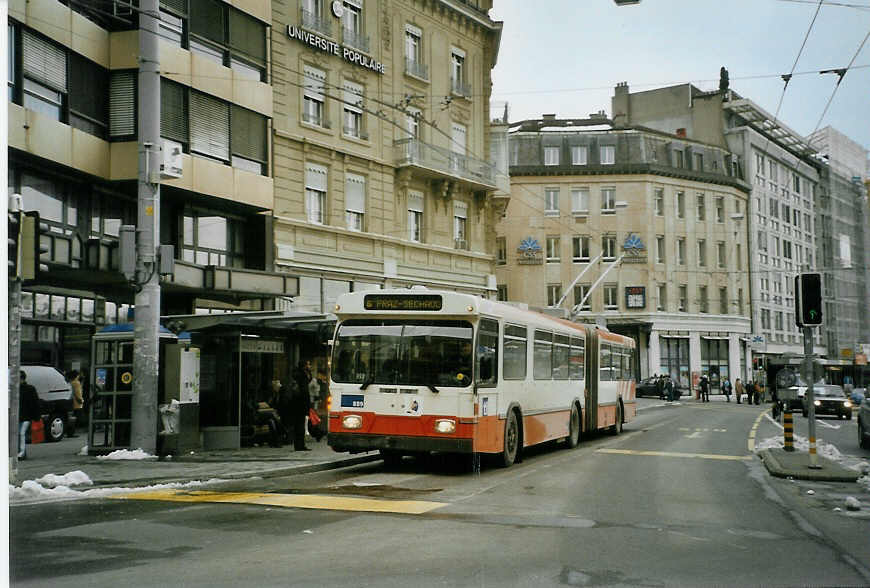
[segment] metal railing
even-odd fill
[[[472,90],[471,85],[462,81],[463,80],[451,79],[451,87],[452,93],[468,98],[472,97]]]
[[[344,44],[366,53],[370,52],[370,38],[360,32],[357,32],[346,28],[342,28],[342,37]]]
[[[329,21],[321,16],[301,8],[301,19],[303,27],[323,34],[327,36],[331,36],[331,25]]]
[[[405,72],[408,74],[424,80],[429,80],[428,66],[416,60],[405,58]]]
[[[343,135],[363,140],[369,140],[369,134],[363,130],[358,127],[352,126],[343,126],[342,129]]]
[[[314,125],[319,126],[323,128],[329,129],[331,128],[331,124],[328,119],[322,116],[313,115],[308,113],[303,113],[302,118],[303,122]]]
[[[495,169],[488,163],[444,148],[427,144],[413,138],[394,140],[396,166],[414,165],[431,169],[448,176],[457,177],[478,184],[495,188]]]

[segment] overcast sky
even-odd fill
[[[617,7],[613,0],[495,0],[490,17],[505,22],[497,65],[493,72],[493,101],[509,101],[511,122],[554,112],[560,118],[583,117],[603,109],[610,115],[613,89],[617,82],[627,81],[632,92],[689,82],[705,90],[717,89],[720,66],[728,68],[732,89],[775,115],[784,85],[780,75],[791,72],[818,5],[817,0],[643,0],[637,5]],[[837,74],[819,75],[820,70],[847,67],[870,31],[870,0],[826,0],[818,14],[784,96],[778,118],[801,136],[813,132],[836,85]],[[868,39],[834,95],[833,100],[818,128],[830,125],[870,150],[870,43]]]

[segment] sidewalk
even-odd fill
[[[78,470],[83,472],[93,481],[93,487],[134,487],[173,482],[180,483],[198,480],[221,479],[237,479],[255,477],[271,477],[339,468],[380,459],[378,452],[354,454],[334,452],[327,444],[325,438],[318,442],[307,440],[311,451],[294,451],[292,444],[277,448],[265,446],[226,450],[199,451],[162,460],[155,458],[132,460],[109,460],[78,454],[86,442],[84,435],[73,439],[66,438],[57,443],[47,443],[28,446],[28,459],[18,463],[18,474],[14,480],[10,477],[10,483],[18,485],[27,480],[36,480],[48,474],[62,475]]]

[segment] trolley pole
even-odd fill
[[[806,396],[808,408],[809,444],[809,468],[814,469],[821,469],[818,460],[816,444],[816,431],[815,412],[813,380],[814,379],[813,358],[813,329],[810,327],[803,327],[804,345],[804,360],[805,376],[808,382]]]
[[[131,434],[130,443],[132,448],[140,448],[150,454],[156,453],[157,427],[157,402],[159,366],[160,277],[158,271],[157,249],[159,245],[161,140],[160,135],[160,80],[158,42],[158,28],[159,0],[139,0],[138,140],[138,195],[136,280],[134,331],[134,369]]]

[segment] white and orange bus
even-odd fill
[[[329,415],[328,443],[337,451],[359,452],[379,449],[386,461],[398,461],[402,455],[429,452],[481,453],[498,455],[504,467],[521,457],[522,448],[563,438],[571,448],[578,444],[582,433],[607,428],[616,433],[636,415],[635,386],[632,376],[634,340],[592,326],[584,325],[465,294],[417,288],[360,292],[339,296],[335,310],[338,320],[334,338],[330,372],[332,405]]]

